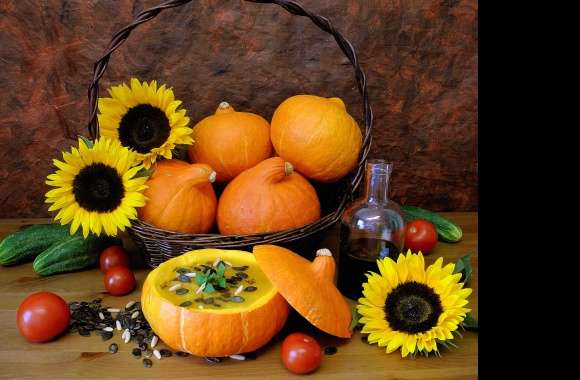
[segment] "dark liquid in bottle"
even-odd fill
[[[376,262],[375,260],[389,257],[395,261],[400,251],[396,245],[389,241],[381,239],[361,237],[353,238],[349,238],[346,226],[342,226],[343,230],[341,234],[339,265],[338,287],[342,294],[349,298],[356,300],[362,296],[362,284],[368,280],[365,275],[368,271],[379,272]]]

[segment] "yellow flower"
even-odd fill
[[[464,307],[468,302],[467,298],[473,290],[464,287],[464,283],[460,283],[461,273],[453,274],[455,265],[451,263],[442,268],[442,257],[426,269],[422,253],[414,254],[409,250],[406,255],[401,254],[396,262],[389,258],[377,261],[380,274],[372,272],[367,274],[368,280],[363,286],[363,297],[358,300],[357,310],[361,316],[360,321],[363,326],[362,333],[368,333],[368,343],[377,343],[381,347],[386,347],[386,352],[390,353],[400,348],[403,358],[410,354],[438,352],[437,341],[443,342],[454,338],[453,334],[470,310]]]
[[[98,106],[99,110],[98,118],[101,135],[121,142],[122,145],[137,152],[137,157],[148,170],[160,155],[168,159],[172,158],[172,150],[176,144],[192,144],[193,140],[191,136],[192,129],[187,127],[190,121],[185,109],[177,109],[183,103],[179,100],[175,100],[173,91],[164,85],[158,88],[156,80],[148,83],[132,78],[129,87],[125,83],[107,89],[111,98],[99,98]]]
[[[134,178],[137,173],[144,166],[138,165],[137,154],[124,147],[118,142],[102,137],[91,146],[79,138],[79,148],[72,147],[71,152],[63,152],[63,161],[53,160],[54,164],[59,170],[47,177],[46,184],[56,187],[46,193],[46,203],[52,203],[48,211],[60,210],[55,217],[63,225],[71,223],[70,232],[72,236],[82,225],[83,236],[87,237],[90,231],[98,235],[103,232],[107,235],[116,236],[118,229],[122,230],[131,225],[130,220],[137,217],[136,207],[144,206],[146,201],[143,191],[147,188],[145,184],[147,177]]]

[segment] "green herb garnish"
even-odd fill
[[[217,269],[209,268],[205,273],[201,272],[197,272],[195,279],[196,285],[201,286],[205,284],[203,292],[206,293],[211,293],[216,291],[216,287],[226,288],[225,267],[225,263],[221,262],[217,265]]]

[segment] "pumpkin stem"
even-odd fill
[[[285,173],[286,176],[288,176],[293,173],[294,169],[293,165],[289,162],[286,161],[284,165]]]
[[[315,258],[312,263],[312,269],[315,274],[320,277],[325,278],[331,281],[334,281],[336,266],[334,259],[330,250],[325,248],[317,250]]]
[[[217,173],[214,171],[212,171],[209,175],[209,177],[208,178],[210,183],[214,183],[217,177]]]
[[[218,107],[215,113],[216,115],[228,113],[235,112],[234,108],[227,102],[223,101],[218,105]]]

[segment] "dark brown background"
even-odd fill
[[[391,195],[396,201],[437,210],[477,210],[477,4],[476,0],[300,0],[308,9],[328,17],[358,51],[361,63],[367,75],[371,101],[375,116],[374,140],[371,155],[395,161]],[[269,119],[277,105],[287,97],[301,93],[343,97],[352,115],[361,120],[361,104],[350,67],[332,38],[306,19],[290,15],[280,7],[233,0],[199,0],[180,8],[167,11],[135,31],[128,41],[112,58],[100,90],[134,76],[148,80],[157,79],[173,86],[177,97],[183,100],[194,122],[213,111],[220,101],[226,100],[239,110],[256,112]],[[50,160],[72,144],[65,134],[86,134],[87,110],[86,90],[92,75],[92,65],[105,48],[112,34],[126,24],[142,9],[158,4],[161,0],[0,0],[0,217],[32,217],[48,215],[44,200],[44,177],[53,170]]]

